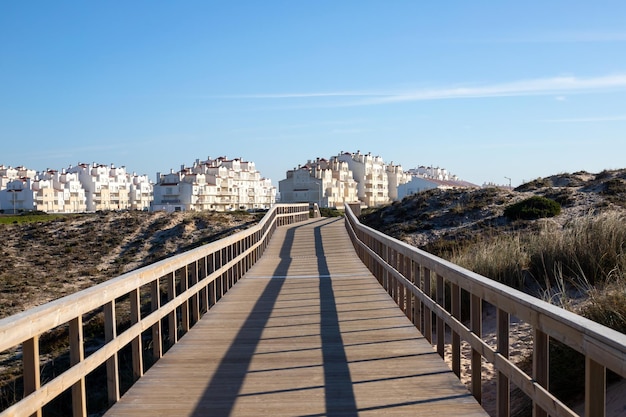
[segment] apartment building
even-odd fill
[[[81,163],[77,166],[68,168],[66,172],[77,174],[79,182],[85,190],[86,206],[86,211],[140,209],[145,209],[150,206],[151,184],[146,176],[129,175],[124,166],[116,168],[113,164],[109,166],[95,163],[91,164]]]
[[[130,208],[134,210],[147,210],[149,209],[153,199],[153,185],[150,181],[147,175],[138,175],[134,172],[130,178],[130,190],[129,194]]]
[[[213,159],[209,157],[204,161],[196,160],[191,167],[182,166],[178,172],[171,171],[166,174],[157,173],[157,181],[153,188],[154,198],[151,210],[182,211],[190,210],[194,211],[209,210],[222,211],[268,209],[275,203],[276,195],[276,190],[269,179],[262,178],[254,163],[240,158],[230,159],[223,157]]]
[[[358,202],[357,193],[357,185],[347,163],[340,161],[336,156],[329,159],[318,158],[314,161],[310,160],[303,166],[287,171],[285,179],[279,182],[279,189],[281,196],[281,201],[286,203],[297,202],[304,202],[317,203],[319,207],[344,208],[345,204]]]
[[[451,174],[444,168],[429,166],[421,166],[417,168],[409,169],[406,173],[410,175],[410,179],[406,183],[399,185],[397,189],[398,195],[398,199],[400,200],[407,196],[417,193],[437,188],[443,190],[457,188],[479,188],[479,186],[462,180],[456,175]]]
[[[38,174],[31,187],[34,194],[34,208],[41,211],[62,213],[73,212],[83,212],[87,210],[85,190],[80,182],[76,173],[69,173],[64,168],[61,172],[49,169],[39,174]]]
[[[386,171],[388,180],[388,190],[389,198],[393,201],[399,200],[398,187],[410,181],[411,177],[409,173],[403,171],[402,165],[394,165],[392,160],[390,164],[385,166]]]
[[[390,202],[389,191],[389,179],[387,170],[383,160],[380,156],[372,156],[371,153],[363,154],[359,151],[355,153],[343,152],[338,155],[339,160],[347,163],[350,169],[353,173],[353,177],[357,184],[357,195],[359,200],[367,207],[376,207]]]
[[[3,177],[3,187],[0,191],[0,210],[4,213],[13,214],[34,209],[34,196],[31,187],[32,179],[26,177],[20,178],[13,178]]]

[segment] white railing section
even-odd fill
[[[40,416],[47,405],[70,392],[73,416],[87,417],[87,393],[86,378],[99,368],[106,367],[106,387],[109,405],[119,400],[124,376],[120,369],[122,351],[130,351],[132,380],[128,385],[143,375],[145,366],[154,363],[229,290],[262,255],[276,227],[306,220],[309,216],[309,204],[275,205],[257,225],[233,235],[120,276],[93,287],[4,319],[0,320],[0,351],[17,360],[21,355],[23,366],[23,398],[1,412],[0,416]],[[69,368],[43,382],[41,370],[49,360],[40,353],[40,338],[50,332],[69,333]],[[104,322],[101,345],[86,351],[86,344],[84,320],[99,315]],[[102,390],[103,386],[92,388]]]
[[[533,401],[533,416],[579,416],[549,391],[548,379],[550,362],[549,353],[550,340],[556,340],[583,354],[585,358],[585,417],[601,417],[606,415],[606,369],[626,378],[626,335],[615,331],[577,315],[443,260],[361,224],[350,209],[346,207],[346,227],[360,258],[430,343],[435,344],[438,353],[443,359],[445,348],[445,330],[451,331],[451,368],[457,376],[461,376],[461,339],[471,346],[471,392],[480,403],[482,385],[481,364],[482,358],[491,363],[497,372],[496,412],[498,417],[510,415],[510,382],[521,390]],[[533,331],[533,375],[527,374],[509,360],[509,347],[510,315],[532,325]],[[497,347],[493,348],[481,338],[482,302],[488,302],[497,309]],[[461,298],[470,299],[469,320],[461,320]],[[432,340],[435,327],[436,341]]]

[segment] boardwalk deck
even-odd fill
[[[342,221],[334,219],[316,219],[305,223],[279,228],[265,254],[253,269],[176,345],[159,361],[107,412],[106,416],[354,416],[360,415],[479,416],[487,415],[354,254]]]

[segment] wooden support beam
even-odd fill
[[[73,366],[78,364],[84,360],[84,350],[83,327],[83,323],[82,316],[78,316],[69,323],[70,360],[70,365]],[[72,386],[72,407],[73,417],[87,417],[86,400],[86,393],[85,378],[84,376]]]
[[[496,378],[497,391],[496,394],[496,417],[510,417],[510,385],[508,377],[503,373],[498,371]],[[497,352],[505,358],[509,358],[509,344],[510,322],[509,314],[505,311],[501,309],[497,309],[496,317],[497,325]]]

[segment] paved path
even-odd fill
[[[486,416],[486,414],[355,255],[345,230],[343,220],[337,219],[317,219],[291,226],[279,228],[263,257],[234,288],[125,394],[105,416],[361,416]]]

